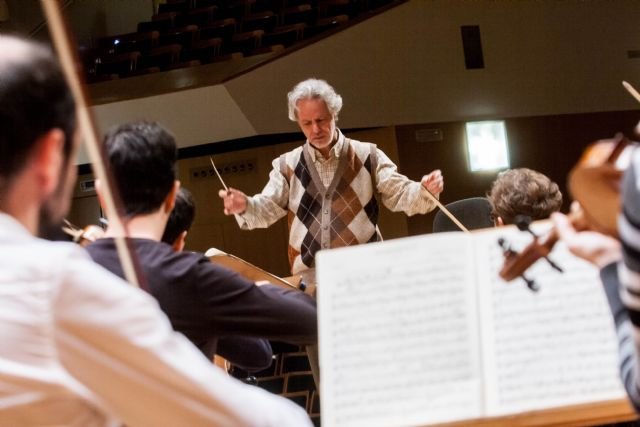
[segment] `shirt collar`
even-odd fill
[[[339,158],[342,150],[342,146],[344,145],[345,137],[337,127],[336,131],[338,135],[337,141],[330,151],[329,159],[334,158]],[[311,159],[315,163],[318,155],[320,155],[318,150],[307,140],[306,143],[308,146]]]

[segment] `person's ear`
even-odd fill
[[[172,211],[175,205],[175,201],[180,187],[180,181],[176,180],[175,180],[172,188],[168,195],[167,195],[163,204],[165,212],[168,214]]]
[[[186,237],[188,233],[187,231],[183,231],[175,240],[172,246],[173,250],[177,252],[181,252],[184,248],[186,243]]]
[[[65,136],[63,131],[57,128],[49,131],[40,137],[36,143],[35,149],[33,153],[33,163],[36,178],[42,193],[43,197],[47,197],[57,190],[62,176],[62,168],[65,163],[65,157],[63,151],[65,140]]]
[[[504,226],[504,222],[502,218],[500,216],[496,216],[495,223],[495,225],[499,227],[500,226]]]

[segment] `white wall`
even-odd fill
[[[175,131],[182,147],[255,135],[296,131],[296,126],[286,118],[286,94],[297,81],[312,76],[328,79],[344,97],[345,103],[339,125],[349,128],[501,117],[512,117],[635,109],[639,105],[622,89],[621,81],[626,80],[640,88],[640,59],[627,59],[627,50],[640,49],[640,0],[455,0],[413,0],[351,28],[226,82],[223,90],[212,92],[210,88],[190,90],[180,97],[173,94],[96,106],[96,113],[102,125],[143,116],[161,121]],[[465,70],[460,31],[460,25],[480,25],[486,69]]]

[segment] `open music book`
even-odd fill
[[[321,252],[317,256],[322,426],[416,426],[500,416],[557,407],[626,398],[618,374],[617,347],[614,327],[597,269],[570,254],[560,242],[549,256],[564,269],[564,274],[554,270],[541,259],[526,273],[542,287],[537,294],[529,290],[520,278],[507,284],[497,276],[503,259],[497,240],[502,236],[517,250],[531,241],[531,236],[512,227],[503,227],[466,234],[457,232],[425,235]],[[534,229],[540,232],[549,223],[537,223]]]

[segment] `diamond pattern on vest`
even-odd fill
[[[345,142],[347,146],[338,169],[341,174],[337,182],[330,187],[329,214],[322,215],[325,188],[322,182],[316,182],[317,176],[314,165],[307,163],[303,149],[292,155],[285,158],[287,179],[290,187],[289,209],[288,222],[290,233],[288,252],[293,274],[306,267],[313,268],[315,255],[322,247],[323,232],[328,233],[325,237],[332,248],[352,245],[379,240],[377,226],[379,208],[375,195],[376,189],[372,187],[372,175],[371,144],[350,140]],[[322,230],[323,226],[328,227],[328,231]]]
[[[320,239],[320,220],[319,216],[322,208],[322,198],[318,188],[311,178],[305,158],[301,154],[299,162],[294,171],[295,175],[301,183],[306,189],[299,203],[296,215],[299,220],[308,229],[301,243],[300,253],[302,262],[309,267],[313,267],[315,254],[321,248]]]

